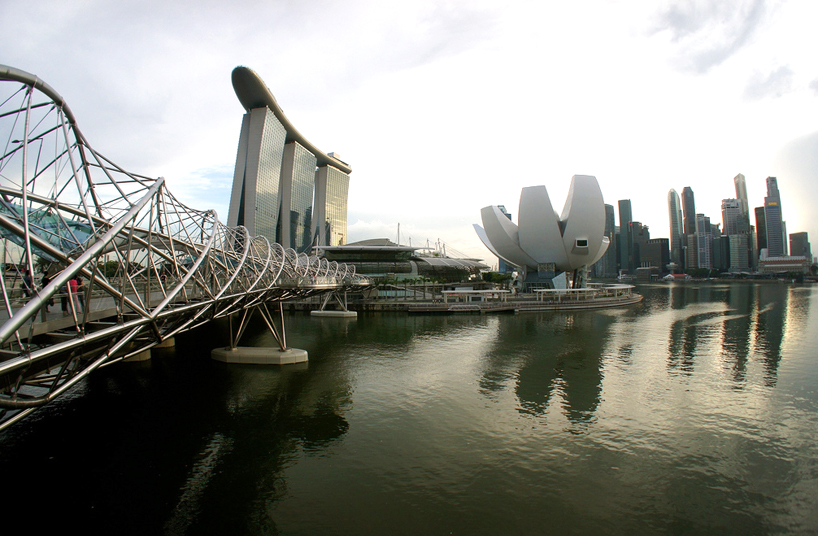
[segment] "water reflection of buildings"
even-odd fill
[[[229,366],[214,362],[218,374],[229,379],[217,383],[205,382],[204,388],[221,388],[223,392],[201,393],[195,400],[207,399],[221,402],[221,406],[213,406],[202,412],[201,423],[196,410],[190,408],[185,414],[186,426],[200,429],[190,433],[191,437],[206,437],[201,428],[222,420],[225,425],[212,430],[210,442],[199,444],[199,451],[191,456],[185,483],[179,487],[181,493],[173,512],[164,526],[164,531],[170,533],[196,532],[197,527],[209,527],[205,532],[226,533],[277,533],[275,522],[267,510],[272,503],[287,494],[287,481],[283,473],[289,462],[301,452],[316,452],[343,438],[350,426],[345,416],[351,402],[350,378],[324,372],[320,361],[307,364],[273,368],[249,366]],[[312,345],[299,340],[299,346],[312,351],[333,333],[313,337]],[[258,342],[269,335],[263,326],[257,326]],[[198,330],[194,335],[207,340],[215,335]],[[197,526],[187,526],[191,518],[197,519]],[[226,517],[224,511],[234,512]],[[206,341],[195,344],[214,344]]]
[[[696,358],[708,353],[711,345],[738,388],[742,387],[751,372],[748,368],[756,361],[763,364],[763,383],[769,387],[775,384],[786,333],[799,333],[805,325],[809,303],[808,293],[793,292],[794,288],[783,284],[753,284],[736,283],[721,285],[675,285],[669,288],[669,309],[676,312],[669,327],[667,364],[670,370],[692,374]],[[711,304],[710,310],[700,308],[704,304]]]
[[[505,389],[508,383],[515,381],[515,390],[519,403],[519,412],[541,416],[546,414],[553,396],[561,396],[565,415],[572,423],[577,424],[591,421],[600,402],[602,386],[602,352],[608,330],[614,319],[609,316],[588,311],[568,314],[550,314],[532,315],[528,318],[516,317],[500,320],[498,334],[493,346],[489,351],[487,365],[480,380],[481,391],[488,396]]]

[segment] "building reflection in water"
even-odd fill
[[[200,451],[192,456],[187,475],[175,505],[163,528],[166,533],[181,533],[200,530],[231,533],[274,533],[277,529],[268,509],[270,504],[286,495],[287,483],[283,476],[283,469],[301,453],[318,453],[345,435],[350,425],[343,416],[351,400],[351,389],[347,377],[323,373],[321,365],[312,363],[285,367],[261,367],[250,365],[229,365],[213,362],[216,372],[228,380],[217,384],[224,392],[211,394],[212,399],[222,401],[221,409],[210,408],[199,425],[210,426],[222,420],[224,427],[207,434],[202,429],[191,434],[195,437],[211,438],[209,442],[200,444]],[[332,330],[316,330],[316,336],[311,343],[300,347],[317,345],[345,330],[344,323],[336,323]],[[248,337],[247,344],[273,346],[262,326],[257,337]],[[192,427],[199,421],[191,411],[187,425]],[[204,347],[213,345],[211,337],[198,332],[206,340]],[[214,413],[222,416],[214,419]]]
[[[755,361],[763,362],[762,381],[765,386],[774,386],[786,333],[796,335],[805,328],[808,316],[809,294],[798,287],[776,283],[737,283],[687,284],[671,285],[667,290],[668,301],[666,307],[670,315],[653,315],[652,321],[661,318],[668,320],[668,334],[667,359],[669,372],[693,373],[696,359],[717,355],[736,388],[743,388],[748,380],[748,368]],[[652,326],[653,330],[658,333],[661,326]],[[647,292],[659,292],[656,288]]]
[[[574,424],[592,421],[600,400],[602,385],[602,350],[610,324],[614,321],[610,316],[585,311],[570,313],[551,313],[523,315],[501,318],[498,327],[498,336],[488,352],[486,363],[480,382],[481,392],[490,397],[514,383],[514,391],[518,399],[520,412],[537,416],[546,416],[552,398],[560,397],[565,417]]]

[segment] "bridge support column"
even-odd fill
[[[346,291],[344,291],[344,298],[342,302],[338,293],[339,292],[334,292],[325,294],[322,304],[319,310],[312,310],[310,314],[317,317],[332,317],[353,318],[357,317],[357,311],[349,311],[347,307],[347,299]],[[329,301],[334,296],[341,309],[339,310],[324,310]]]
[[[228,318],[230,341],[230,346],[211,350],[212,359],[227,363],[262,364],[274,364],[281,365],[308,362],[308,352],[305,350],[287,347],[282,303],[279,302],[280,329],[277,329],[272,316],[264,303],[255,309],[244,310],[238,329],[234,335],[232,313]],[[258,347],[239,347],[238,343],[246,328],[253,313],[257,308],[258,310],[280,348]]]
[[[308,361],[308,353],[306,350],[291,348],[285,350],[281,350],[277,348],[259,347],[226,347],[212,350],[211,355],[212,359],[223,362],[228,363],[261,364],[273,364],[280,365],[300,363]]]

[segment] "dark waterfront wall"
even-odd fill
[[[3,535],[28,525],[33,533],[76,527],[88,534],[804,534],[818,530],[814,505],[818,499],[818,364],[813,356],[818,343],[817,290],[812,287],[738,282],[639,286],[646,300],[638,306],[615,310],[483,316],[409,316],[403,313],[363,314],[356,320],[315,319],[300,313],[288,316],[289,344],[310,351],[308,365],[287,367],[229,366],[209,360],[209,350],[226,342],[226,325],[213,324],[179,339],[177,348],[146,363],[117,364],[97,372],[62,400],[0,434],[0,472],[7,483]],[[246,344],[273,344],[258,325]]]

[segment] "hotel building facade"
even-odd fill
[[[232,83],[238,99],[246,111],[242,121],[228,217],[228,226],[244,225],[251,235],[262,235],[270,241],[299,252],[306,251],[315,246],[342,245],[347,242],[347,207],[350,167],[334,153],[324,154],[302,136],[286,117],[270,91],[255,72],[245,67],[237,67],[232,74]]]

